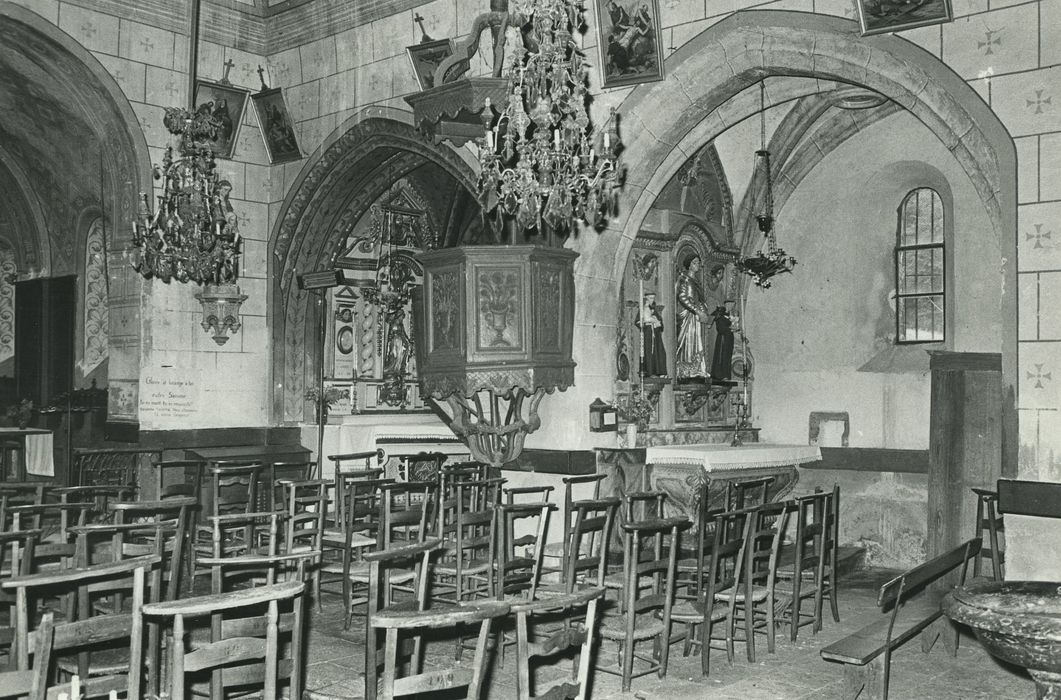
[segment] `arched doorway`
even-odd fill
[[[98,389],[108,389],[108,419],[136,423],[141,341],[140,280],[122,259],[129,241],[124,224],[135,216],[139,192],[151,192],[151,171],[147,145],[133,109],[112,76],[89,51],[45,19],[23,7],[0,0],[0,199],[10,216],[0,223],[0,234],[16,253],[15,274],[18,281],[41,280],[67,285],[77,323],[70,323],[68,306],[64,325],[70,329],[70,356],[61,358],[64,380],[33,387],[35,403],[52,401],[64,391],[87,388],[94,379]]]
[[[382,232],[392,214],[400,227],[422,216],[422,240],[430,239],[429,247],[449,247],[465,241],[477,231],[478,207],[473,195],[475,176],[466,152],[431,145],[414,129],[409,112],[368,108],[344,123],[328,138],[309,161],[285,201],[270,240],[270,272],[272,300],[269,323],[272,332],[273,416],[279,422],[298,422],[308,418],[305,393],[316,384],[319,311],[316,295],[298,288],[298,274],[339,266],[349,279],[350,309],[358,309],[356,280],[376,275],[380,268],[380,244],[392,244],[397,238]],[[342,350],[357,357],[350,360],[368,363],[355,371],[378,376],[385,351],[365,334],[358,336],[358,352],[364,344],[364,358],[347,344]],[[374,333],[378,319],[368,318],[363,320]],[[393,260],[411,258],[397,250]],[[408,247],[423,249],[427,243]]]

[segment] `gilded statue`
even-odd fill
[[[697,278],[702,264],[699,256],[692,254],[685,259],[676,284],[676,296],[678,303],[678,339],[676,357],[676,374],[679,379],[698,379],[707,380],[710,376],[707,365],[706,342],[707,329],[712,321],[711,311],[707,307],[703,290]]]

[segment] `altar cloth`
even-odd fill
[[[750,443],[739,446],[720,444],[675,445],[647,447],[645,460],[647,465],[686,465],[701,466],[706,472],[791,466],[822,460],[819,446],[757,443]]]
[[[29,428],[23,429],[12,427],[0,427],[0,438],[18,440],[22,442],[24,450],[24,457],[26,474],[30,475],[54,477],[53,443],[53,432],[46,430]]]

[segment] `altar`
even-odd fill
[[[696,520],[702,511],[702,504],[697,502],[704,480],[710,480],[708,509],[722,508],[726,481],[767,476],[775,477],[768,490],[768,500],[780,500],[792,490],[798,479],[797,465],[821,460],[820,450],[817,446],[756,443],[734,446],[719,443],[670,445],[628,449],[597,449],[597,470],[608,475],[602,484],[602,495],[620,496],[626,492],[645,489],[661,491],[667,494],[665,516],[680,515]]]

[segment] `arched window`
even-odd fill
[[[938,193],[930,188],[918,188],[907,194],[898,210],[896,257],[896,343],[940,342],[944,340],[945,316],[945,284],[944,213],[942,201]]]

